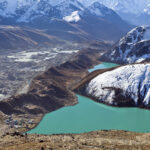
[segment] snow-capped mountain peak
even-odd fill
[[[129,63],[140,62],[145,60],[149,58],[150,58],[150,27],[146,26],[140,26],[142,27],[137,27],[132,30],[131,31],[127,33],[127,35],[120,39],[120,40],[116,46],[113,50],[110,56],[110,59],[113,61],[117,61],[123,63]]]
[[[56,5],[56,9],[59,10],[62,17],[68,16],[72,14],[73,12],[78,11],[83,11],[85,8],[84,7],[79,1],[75,0],[66,0],[60,3],[61,4]]]
[[[135,44],[137,42],[144,40],[150,40],[150,38],[147,37],[148,32],[149,34],[150,27],[146,26],[140,26],[142,27],[137,27],[133,29],[129,32],[128,31],[127,35],[120,40],[119,45],[125,42],[127,43],[128,41],[129,45],[131,42],[131,44]]]

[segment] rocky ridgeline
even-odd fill
[[[122,38],[120,40],[114,47],[112,50],[111,54],[107,54],[107,55],[111,61],[119,63],[127,64],[130,63],[137,63],[150,60],[150,27],[144,26],[140,26],[142,27],[137,27],[132,30],[129,32]]]

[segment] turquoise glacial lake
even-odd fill
[[[77,95],[79,103],[77,105],[73,106],[65,107],[56,111],[50,113],[45,115],[45,116],[42,120],[37,127],[28,132],[30,134],[36,133],[39,134],[52,134],[73,133],[81,133],[99,130],[122,130],[140,132],[150,132],[150,111],[148,110],[141,109],[135,108],[119,108],[108,106],[103,104],[97,103],[90,99],[89,98],[78,95]],[[109,63],[105,63],[100,64],[89,70],[89,72],[91,72],[97,69],[101,69],[114,67],[118,65],[110,63]]]

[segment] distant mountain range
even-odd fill
[[[77,0],[80,1],[84,6],[88,6],[90,5],[94,2],[98,2],[104,5],[109,8],[110,8],[116,12],[125,20],[132,24],[137,25],[150,25],[150,0]],[[60,1],[60,0],[53,3],[51,4],[55,5],[61,2]]]
[[[81,41],[96,40],[103,40],[116,41],[128,31],[131,29],[131,25],[122,20],[120,16],[116,12],[111,9],[106,7],[102,4],[95,2],[88,6],[86,6],[82,3],[76,0],[72,0],[58,1],[55,2],[50,0],[16,0],[12,2],[11,0],[2,0],[0,3],[0,24],[5,25],[19,25],[32,27],[40,29],[44,29],[46,33],[56,37],[62,38],[63,40],[79,42]]]
[[[53,18],[61,18],[64,16],[70,15],[73,11],[78,10],[83,10],[91,5],[95,2],[98,2],[113,10],[117,13],[125,20],[132,24],[139,25],[149,25],[150,23],[150,0],[54,0],[12,0],[1,0],[0,3],[0,11],[1,17],[9,17],[13,18],[15,17],[18,22],[28,22],[34,19],[38,16],[45,15],[51,20]]]

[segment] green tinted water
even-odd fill
[[[109,130],[113,129],[118,130],[124,130],[140,132],[150,132],[150,111],[148,110],[141,109],[135,108],[118,108],[112,107],[102,104],[97,103],[88,98],[81,96],[77,95],[79,103],[80,104],[78,104],[74,106],[65,107],[54,112],[47,114],[36,128],[28,132],[29,133],[46,134],[50,134],[71,133],[80,133],[98,130]],[[97,66],[96,65],[94,70],[89,70],[90,72],[95,70],[96,69],[101,68],[108,68],[116,66],[116,64],[104,63]]]
[[[89,72],[92,72],[99,69],[110,68],[112,68],[120,65],[117,64],[104,62],[100,64],[95,66],[91,69],[89,69]]]

